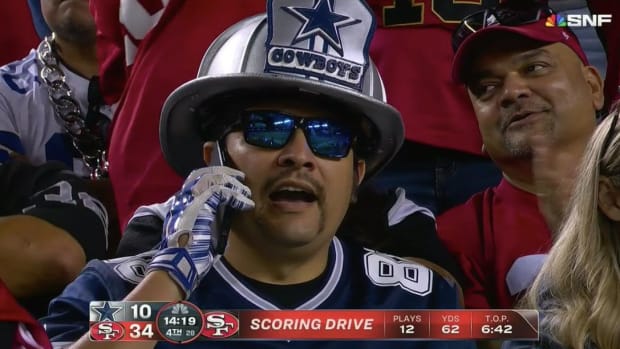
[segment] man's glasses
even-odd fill
[[[353,134],[351,126],[343,122],[334,119],[310,118],[302,118],[275,111],[247,111],[242,113],[242,121],[241,126],[245,140],[248,144],[269,149],[281,149],[291,140],[297,127],[302,129],[308,144],[313,153],[320,157],[331,159],[339,159],[347,156],[353,142]]]
[[[498,25],[513,26],[519,26],[534,23],[553,14],[551,9],[543,5],[532,5],[521,8],[517,8],[504,6],[500,6],[476,12],[465,17],[453,33],[452,38],[452,47],[455,52],[467,37],[474,33],[487,27]]]

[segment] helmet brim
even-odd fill
[[[270,89],[284,89],[297,90],[301,93],[307,93],[326,96],[363,115],[376,127],[379,139],[375,140],[377,145],[373,152],[366,157],[366,179],[372,177],[392,159],[404,141],[404,126],[399,112],[391,106],[376,99],[354,91],[319,81],[273,74],[239,73],[197,78],[184,84],[175,90],[165,102],[161,117],[159,131],[161,148],[165,159],[178,174],[185,177],[193,170],[206,165],[203,159],[203,145],[206,141],[197,126],[196,109],[221,95],[232,95],[236,92],[254,90],[264,92]]]

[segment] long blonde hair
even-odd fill
[[[565,348],[582,349],[588,342],[592,342],[598,349],[620,349],[620,230],[618,225],[601,212],[598,206],[599,175],[608,176],[616,187],[620,188],[620,152],[618,127],[610,131],[612,119],[619,111],[616,109],[598,126],[586,149],[566,218],[549,253],[547,260],[525,299],[529,306],[541,307],[544,315],[541,324],[541,329]],[[603,149],[609,131],[613,132],[610,144]]]

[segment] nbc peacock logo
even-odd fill
[[[565,16],[558,14],[553,14],[548,17],[547,18],[545,24],[546,27],[567,27],[567,21]]]

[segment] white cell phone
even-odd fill
[[[212,150],[210,162],[209,162],[208,166],[222,166],[224,165],[224,161],[221,148],[218,142],[216,142],[216,144],[213,150]]]

